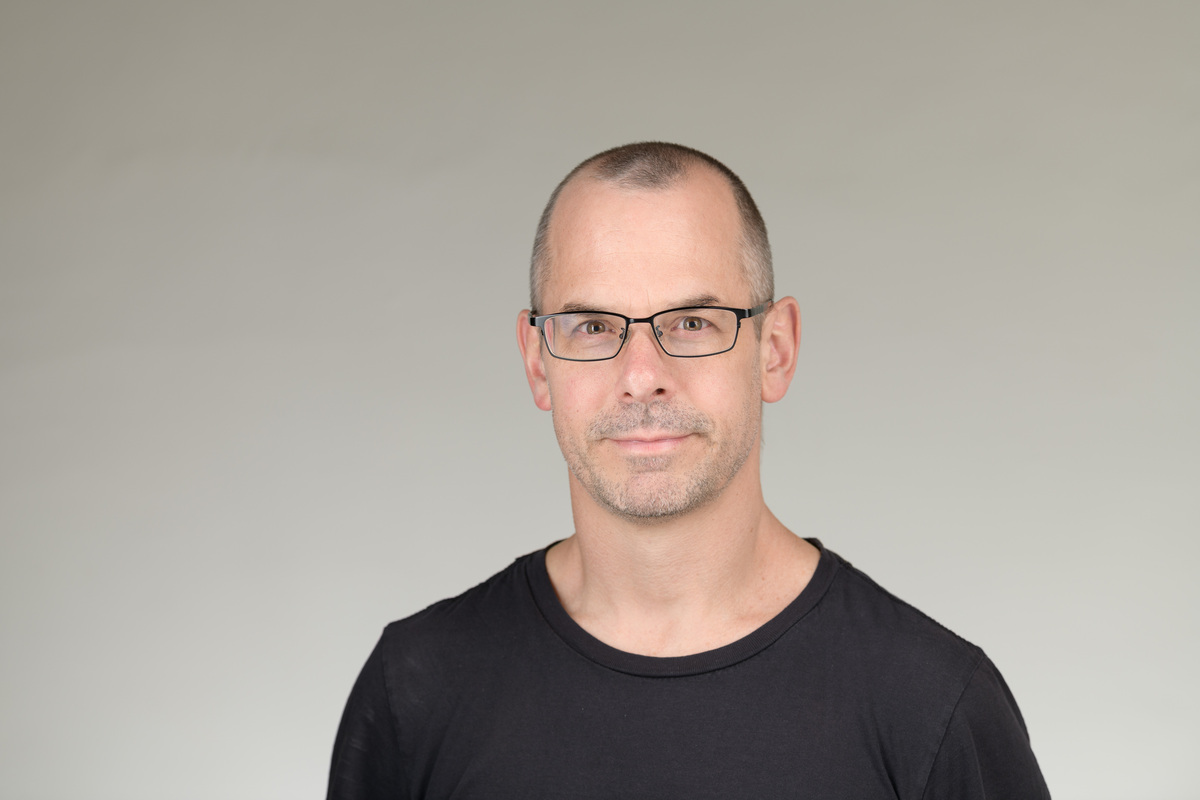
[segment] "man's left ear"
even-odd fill
[[[800,313],[798,304],[794,297],[788,296],[774,302],[764,321],[760,344],[760,360],[762,375],[762,401],[767,402],[777,402],[785,396],[796,368],[801,329]]]

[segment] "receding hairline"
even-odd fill
[[[749,286],[754,304],[772,299],[774,288],[770,249],[765,224],[748,190],[738,176],[722,163],[700,151],[680,145],[658,142],[644,142],[610,149],[583,161],[566,175],[551,194],[539,222],[531,260],[530,279],[530,304],[535,313],[541,313],[540,303],[550,269],[549,235],[552,222],[562,191],[581,181],[592,181],[613,185],[631,191],[667,191],[677,187],[699,173],[717,176],[730,191],[739,220],[740,246],[743,253],[743,275]]]
[[[736,206],[736,191],[734,185],[719,170],[700,160],[692,160],[680,163],[678,170],[633,175],[595,164],[586,163],[563,180],[560,191],[556,193],[551,212],[557,207],[563,192],[582,183],[590,183],[609,186],[630,193],[642,192],[663,193],[681,188],[702,175],[714,177],[729,191],[729,200]]]
[[[564,197],[582,189],[586,185],[615,189],[618,193],[632,195],[640,194],[663,195],[676,191],[686,191],[695,186],[698,180],[708,185],[699,189],[706,192],[711,187],[721,187],[716,191],[724,193],[724,200],[737,216],[739,233],[745,234],[745,225],[738,208],[735,188],[723,174],[701,161],[681,165],[680,169],[667,175],[656,175],[648,180],[643,177],[632,177],[623,173],[612,174],[589,164],[565,179],[553,198],[553,206],[548,206],[550,214],[546,234],[550,233],[560,206],[564,205]],[[567,197],[566,205],[571,205],[575,201]],[[708,184],[708,178],[716,179],[714,183]]]

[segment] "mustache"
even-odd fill
[[[588,427],[589,438],[596,439],[610,438],[636,432],[654,431],[674,435],[684,435],[692,433],[705,434],[712,432],[713,424],[710,418],[692,408],[672,406],[662,403],[623,405],[596,418]]]

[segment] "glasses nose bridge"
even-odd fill
[[[660,339],[654,323],[655,316],[647,318],[624,318],[625,327],[618,354],[625,349],[625,347],[632,335],[632,326],[638,324],[645,323],[648,327],[648,335],[655,342],[658,350],[665,354],[667,353]]]

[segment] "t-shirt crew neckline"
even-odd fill
[[[570,647],[588,659],[602,666],[624,673],[648,677],[683,677],[725,668],[751,657],[768,647],[799,621],[816,605],[827,590],[840,567],[840,560],[817,539],[809,537],[808,542],[820,550],[818,566],[809,581],[793,601],[774,617],[744,637],[721,647],[708,651],[683,656],[665,657],[648,656],[626,652],[608,645],[591,635],[574,621],[562,606],[549,578],[545,563],[546,548],[536,552],[528,562],[527,577],[534,601],[553,631]]]

